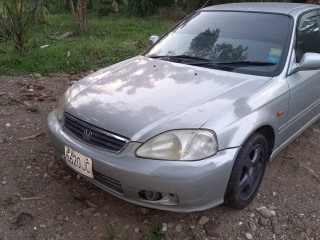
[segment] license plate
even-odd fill
[[[93,178],[92,165],[92,159],[88,157],[87,157],[80,153],[67,146],[65,146],[65,155],[66,163],[72,168],[78,172],[82,174],[91,178]]]

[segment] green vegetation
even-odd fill
[[[183,233],[182,239],[189,240],[196,240],[198,239],[196,233],[194,229],[190,228],[186,230],[187,231]]]
[[[30,154],[26,154],[25,157],[20,156],[16,155],[11,158],[10,161],[13,165],[17,167],[21,167],[22,165],[29,164],[35,164],[39,160],[39,156],[41,152],[41,150],[32,150],[31,149]],[[38,135],[40,135],[39,133]]]
[[[72,16],[67,13],[62,14],[50,14],[46,16],[46,24],[31,26],[28,35],[27,48],[29,52],[18,53],[13,49],[9,40],[3,41],[0,40],[0,75],[18,75],[36,72],[45,75],[56,72],[72,72],[77,73],[89,70],[95,68],[101,68],[141,53],[149,46],[148,39],[150,35],[155,34],[161,35],[167,31],[173,23],[172,21],[160,21],[156,18],[148,19],[135,18],[112,14],[106,17],[99,17],[95,14],[91,14],[88,19],[88,32],[81,34],[74,32]],[[40,47],[45,45],[51,45],[45,49]]]
[[[162,230],[162,225],[159,225],[153,232],[151,236],[150,235],[149,240],[163,240],[165,237],[165,235],[163,231]]]
[[[106,233],[105,240],[117,240],[117,238],[114,232],[113,226],[110,224],[107,226],[106,227]]]
[[[16,0],[7,0],[2,3],[2,8],[0,18],[0,24],[1,38],[6,37],[10,39],[12,44],[14,48],[17,52],[22,52],[26,51],[25,43],[26,41],[26,35],[30,22],[32,22],[36,24],[44,22],[45,14],[45,10],[50,8],[54,4],[53,0],[32,0],[28,1]]]
[[[45,75],[58,72],[77,73],[108,66],[141,53],[149,47],[148,39],[151,34],[162,35],[176,22],[191,12],[203,6],[225,3],[221,0],[196,0],[192,1],[178,0],[75,0],[32,0],[28,1],[12,0],[0,0],[0,75],[22,75],[36,72]],[[238,2],[241,0],[230,0],[229,2]],[[309,0],[312,2],[320,0]]]
[[[15,198],[10,196],[11,197],[6,197],[4,201],[3,200],[3,205],[5,209],[6,209],[15,204]]]
[[[26,162],[28,162],[28,164],[34,164],[38,162],[38,158],[40,154],[40,150],[34,150],[36,151],[31,150],[30,153],[30,154],[27,158]]]
[[[22,164],[22,159],[18,156],[17,155],[15,156],[11,159],[11,161],[15,166],[20,167]]]
[[[17,187],[19,187],[21,189],[25,189],[26,188],[28,183],[28,179],[24,177],[23,178],[19,179],[21,178],[17,179]]]

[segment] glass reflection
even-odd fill
[[[200,11],[190,17],[180,24],[162,39],[146,54],[148,57],[157,58],[168,61],[174,61],[186,64],[197,64],[202,67],[212,68],[216,68],[228,71],[240,72],[249,74],[271,76],[278,70],[284,57],[284,53],[288,45],[287,41],[290,30],[290,18],[283,15],[242,12],[222,12]],[[223,62],[229,64],[227,67],[222,65]],[[202,60],[204,64],[198,64]]]

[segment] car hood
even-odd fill
[[[95,73],[74,84],[66,108],[66,112],[85,121],[114,133],[127,137],[134,141],[143,141],[153,135],[170,129],[187,128],[199,128],[207,121],[217,114],[240,98],[246,96],[271,78],[210,69],[153,59],[142,56],[138,56]]]

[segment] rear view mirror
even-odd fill
[[[298,65],[298,71],[313,70],[320,70],[320,54],[316,53],[305,53],[302,58],[299,64]]]
[[[159,41],[160,37],[156,35],[152,35],[149,39],[151,45],[153,45]]]

